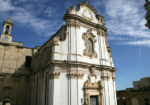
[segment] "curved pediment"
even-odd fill
[[[94,21],[94,17],[95,19],[96,17],[95,18],[97,11],[90,5],[86,2],[81,2],[83,3],[79,3],[78,8],[79,8],[78,12],[80,15],[81,16],[85,19],[89,20],[90,21]]]
[[[86,20],[90,22],[102,25],[104,25],[104,17],[96,13],[98,12],[90,5],[86,2],[83,2],[78,4],[78,8],[77,10],[75,6],[72,6],[70,10],[68,8],[66,15],[65,13],[64,20],[68,14],[70,16],[71,15],[75,17],[76,19],[78,17],[84,19],[82,20]]]

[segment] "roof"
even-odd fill
[[[8,19],[3,22],[6,23],[14,25],[13,24],[13,23],[9,17]]]

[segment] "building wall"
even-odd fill
[[[30,104],[28,105],[61,105],[59,104],[66,105],[81,105],[84,103],[80,101],[83,100],[84,100],[85,95],[84,90],[84,83],[88,80],[88,76],[90,75],[89,67],[83,66],[83,67],[79,65],[77,66],[73,66],[73,65],[69,67],[69,65],[59,64],[54,64],[52,67],[48,68],[45,70],[34,74],[30,80],[32,80],[32,82],[30,90],[31,91],[30,98]],[[104,80],[101,78],[103,74],[104,73],[100,70],[96,70],[95,73],[97,77],[96,82],[101,81],[103,81],[103,100],[99,100],[102,101],[103,101],[103,105],[115,105],[118,103],[116,102],[115,85],[114,87],[115,82],[112,77],[108,77],[110,78]],[[57,77],[51,77],[50,74],[53,70],[58,73],[59,71],[60,75]],[[73,71],[75,74],[74,76],[70,77],[68,77],[68,73],[69,71]],[[82,78],[78,78],[77,76],[77,72],[80,73],[84,73],[84,75]]]
[[[96,96],[98,100],[98,105],[117,105],[116,99],[115,76],[114,74],[115,70],[114,65],[112,59],[112,54],[107,41],[107,29],[104,23],[104,18],[100,15],[97,14],[95,9],[85,2],[79,4],[79,11],[73,6],[71,10],[67,11],[64,17],[66,24],[43,45],[41,46],[39,50],[27,48],[23,47],[23,44],[12,41],[12,35],[10,40],[5,40],[6,35],[1,34],[3,39],[0,40],[0,49],[2,49],[0,53],[0,68],[1,66],[0,75],[0,91],[4,94],[0,95],[0,102],[9,101],[13,105],[71,105],[84,105],[82,104],[90,105],[90,96]],[[92,53],[87,53],[87,39],[91,37],[93,50]],[[25,62],[26,56],[32,56],[32,62],[31,67],[27,68],[25,66]],[[12,29],[12,23],[9,18],[6,22],[10,23]]]
[[[133,92],[135,91],[131,91],[129,92],[125,91],[123,92],[117,92],[117,97],[118,105],[150,105],[150,91],[139,91]]]
[[[61,105],[59,104],[66,105],[90,105],[90,96],[97,96],[99,100],[99,105],[117,105],[116,97],[115,78],[115,74],[114,76],[115,69],[113,64],[111,52],[108,45],[107,38],[107,30],[105,26],[102,22],[103,19],[98,19],[93,11],[87,5],[83,3],[79,10],[74,9],[74,7],[68,12],[69,16],[64,17],[66,22],[66,24],[43,45],[41,47],[35,54],[33,57],[32,68],[34,72],[31,77],[32,78],[30,91],[31,91],[30,105]],[[94,52],[90,55],[84,53],[87,48],[86,41],[88,41],[84,38],[88,36],[94,38],[92,39],[94,46]],[[94,21],[87,23],[82,22],[87,20],[82,17],[83,12],[88,10],[91,11],[92,16]],[[68,17],[71,15],[73,16],[75,15],[81,17],[82,21],[74,17],[72,18]],[[101,28],[97,28],[96,26],[88,25],[93,23],[97,25],[101,26]],[[92,67],[96,71],[92,73],[91,71]],[[85,86],[86,83],[91,85]],[[87,15],[91,15],[88,12]]]
[[[143,88],[147,89],[145,88],[150,88],[150,77],[146,77],[144,78],[143,78],[138,81],[134,81],[133,84],[135,90],[139,90],[139,89]]]
[[[27,105],[28,93],[28,89],[29,87],[28,82],[29,84],[29,80],[28,76],[30,72],[31,72],[29,68],[25,67],[26,56],[33,56],[31,55],[35,52],[32,49],[23,47],[16,46],[12,45],[9,43],[3,44],[5,43],[0,43],[0,103],[2,104],[3,101],[5,101],[9,100],[11,103],[11,105]]]
[[[16,46],[6,45],[4,45],[0,44],[0,51],[1,49],[0,54],[0,72],[3,73],[7,73],[11,74],[21,71],[19,70],[23,70],[26,69],[25,64],[26,56],[32,56],[32,49],[28,48],[21,47],[21,48]]]

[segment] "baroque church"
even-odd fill
[[[112,53],[108,45],[107,36],[107,29],[104,22],[104,17],[98,14],[96,10],[90,5],[86,2],[82,2],[78,4],[78,9],[74,6],[67,10],[64,16],[65,25],[64,25],[46,42],[42,46],[33,48],[24,47],[23,43],[13,41],[13,35],[11,35],[11,31],[13,26],[13,22],[9,19],[3,22],[3,27],[0,42],[0,105],[117,105],[116,98],[115,76],[114,73],[116,70],[113,63],[112,58]]]

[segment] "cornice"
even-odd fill
[[[68,21],[67,19],[66,24],[68,26],[80,28],[81,25],[80,22],[76,21]]]
[[[84,75],[83,73],[72,72],[68,72],[70,73],[67,73],[67,77],[71,79],[82,79]]]
[[[110,66],[102,65],[92,64],[83,62],[69,61],[62,61],[54,60],[50,62],[49,63],[48,65],[54,64],[58,64],[69,65],[76,65],[81,66],[90,67],[94,65],[94,67],[100,70],[104,70],[114,72],[118,69],[115,68]]]
[[[49,73],[49,79],[58,79],[60,75],[60,72],[51,72],[53,73]]]
[[[13,25],[13,23],[9,17],[8,19],[3,22],[3,24],[7,24],[5,23]]]
[[[83,18],[77,15],[71,14],[67,14],[69,13],[65,14],[63,19],[65,20],[70,19],[74,19],[79,21],[80,22],[84,23],[93,27],[97,29],[102,29],[106,31],[107,31],[107,28],[105,26],[98,24],[94,23]]]
[[[18,45],[11,43],[9,43],[5,42],[7,43],[0,41],[0,45],[9,46],[13,46],[19,48],[24,48],[31,49],[35,49],[33,48],[26,47],[23,45]]]
[[[104,65],[100,65],[100,69],[111,71],[115,72],[117,69],[116,68]]]

